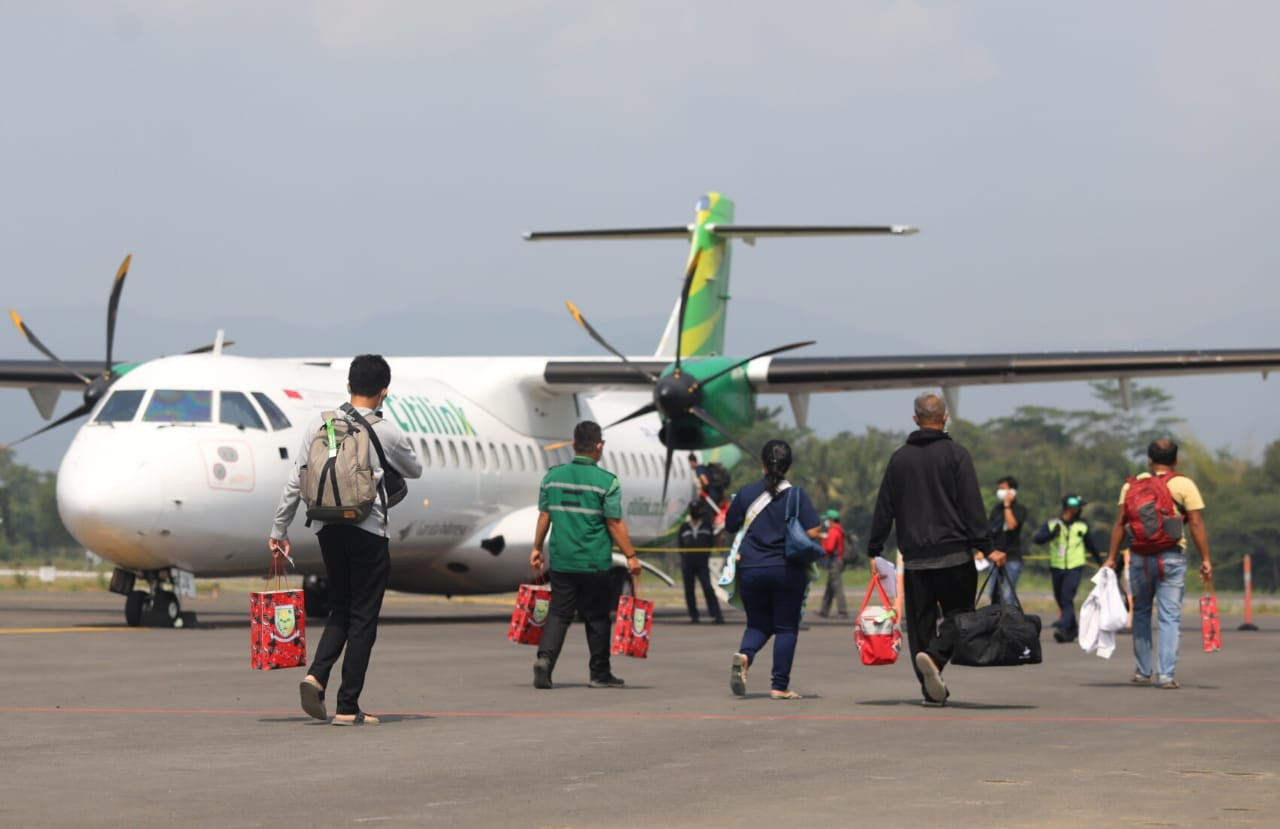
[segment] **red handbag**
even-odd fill
[[[543,583],[542,575],[537,573],[533,584],[522,584],[519,588],[507,636],[508,640],[516,643],[535,646],[540,644],[544,625],[548,616],[551,597],[550,587]]]
[[[641,599],[634,595],[635,587],[633,581],[633,595],[624,595],[620,597],[614,625],[614,633],[611,650],[611,655],[623,655],[635,658],[646,658],[649,650],[653,611],[654,606],[652,601]]]
[[[879,577],[873,577],[869,585],[857,618],[854,638],[859,651],[862,665],[887,665],[896,663],[901,647],[901,633],[896,624],[896,614]],[[873,592],[878,589],[883,604],[869,607]]]
[[[1200,602],[1200,609],[1202,628],[1202,639],[1204,652],[1216,652],[1221,651],[1222,647],[1220,627],[1216,597],[1210,581],[1205,581]]]
[[[284,589],[284,556],[278,553],[273,558],[268,580],[274,577],[277,589],[250,593],[250,622],[251,668],[263,670],[306,666],[305,621],[305,607],[303,590]]]

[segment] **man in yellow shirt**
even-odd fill
[[[1112,531],[1108,557],[1103,566],[1114,567],[1122,545],[1131,548],[1129,577],[1133,604],[1132,638],[1136,662],[1135,683],[1152,683],[1152,608],[1157,605],[1159,639],[1154,678],[1159,688],[1179,689],[1175,674],[1187,561],[1184,527],[1188,528],[1201,558],[1200,575],[1206,582],[1211,579],[1212,571],[1207,534],[1202,516],[1204,501],[1194,481],[1176,472],[1177,444],[1167,438],[1152,442],[1148,448],[1149,472],[1129,479],[1121,490],[1118,515]]]

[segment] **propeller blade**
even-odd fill
[[[624,417],[605,426],[604,428],[607,429],[641,416],[652,413],[657,412],[657,406],[653,403],[649,403]]]
[[[655,384],[658,378],[628,361],[627,357],[607,342],[585,319],[577,307],[571,301],[566,301],[566,305],[571,314],[581,327],[598,343],[621,360],[626,365]]]
[[[112,287],[109,300],[107,316],[107,337],[104,376],[109,376],[112,368],[113,345],[117,314],[119,303],[124,281],[131,263],[131,253],[125,257],[116,274]]]
[[[790,350],[796,349],[813,345],[817,341],[803,341],[776,347],[756,354],[741,360],[734,364],[696,383],[694,387],[705,386],[716,379],[737,369],[756,359]]]
[[[717,431],[743,450],[749,458],[757,458],[759,454],[759,448],[753,449],[735,436],[704,409],[700,407],[692,407],[688,412]]]
[[[674,372],[677,377],[681,374],[682,344],[685,316],[693,277],[695,273],[700,256],[700,251],[696,251],[691,257],[687,267],[682,287],[679,310],[677,321],[677,333],[675,363]]]
[[[93,404],[89,403],[85,403],[66,415],[51,423],[39,429],[8,444],[0,446],[0,449],[8,449],[39,435],[87,414],[92,410]]]
[[[664,482],[661,503],[665,514],[667,502],[667,494],[673,456],[675,449],[671,446],[667,446],[664,474]]]
[[[91,379],[72,369],[64,363],[35,336],[15,310],[11,309],[10,314],[13,321],[19,330],[28,341],[32,345],[49,359],[68,373],[80,379],[86,384],[92,383]]]

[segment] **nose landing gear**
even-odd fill
[[[168,569],[142,572],[141,577],[146,580],[150,590],[134,589],[140,574],[117,567],[113,573],[110,585],[111,591],[125,596],[125,622],[131,627],[145,626],[150,627],[184,627],[194,625],[196,621],[196,613],[182,610],[180,601],[175,589],[174,572]]]

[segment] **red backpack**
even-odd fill
[[[1130,477],[1124,501],[1124,522],[1126,536],[1131,552],[1138,554],[1154,554],[1174,549],[1180,544],[1183,532],[1183,517],[1168,488],[1168,482],[1179,473],[1169,473],[1165,475],[1152,475],[1145,477]]]

